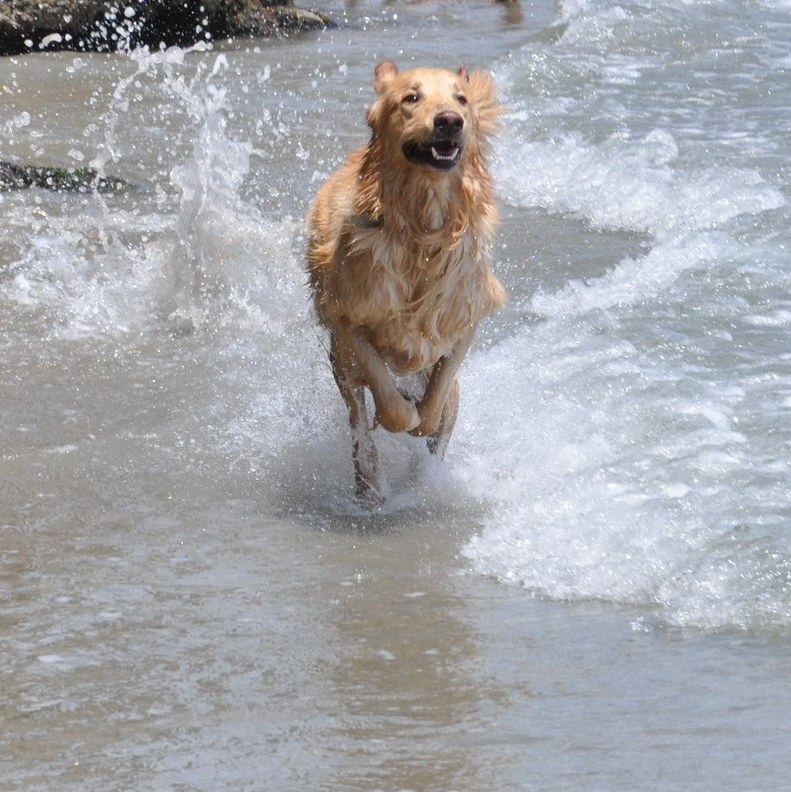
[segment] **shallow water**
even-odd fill
[[[101,168],[137,185],[124,195],[56,194],[35,190],[0,195],[0,430],[2,434],[0,490],[0,786],[13,790],[373,790],[784,789],[788,785],[791,607],[789,196],[789,27],[787,2],[545,1],[514,8],[437,4],[335,7],[340,29],[290,42],[232,42],[207,50],[109,55],[42,55],[0,60],[0,124],[3,160]],[[445,465],[436,464],[416,440],[381,436],[390,496],[381,513],[367,516],[354,506],[346,424],[304,287],[302,217],[317,186],[350,148],[362,143],[373,65],[388,56],[406,63],[482,65],[493,70],[508,111],[494,162],[504,217],[494,265],[511,296],[508,308],[485,327],[463,371],[463,406]]]

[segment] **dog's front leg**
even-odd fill
[[[436,363],[430,373],[423,397],[418,405],[419,423],[410,433],[417,436],[431,437],[442,431],[443,434],[448,434],[455,420],[455,413],[458,407],[458,386],[456,382],[456,375],[469,349],[475,335],[475,326],[468,329],[458,341],[450,355],[442,358]],[[453,415],[448,414],[449,427],[447,432],[440,428],[450,395],[454,397],[455,405],[451,405]]]
[[[354,387],[350,382],[351,378],[350,351],[342,342],[339,346],[337,338],[333,337],[332,347],[330,357],[336,383],[348,409],[352,440],[352,453],[355,476],[356,499],[361,502],[373,507],[380,505],[383,500],[381,493],[379,472],[378,453],[371,434],[367,413],[364,388],[360,386]]]
[[[354,353],[356,362],[359,367],[372,394],[376,408],[376,419],[379,425],[391,432],[402,432],[414,430],[420,422],[418,411],[414,403],[401,394],[389,370],[373,345],[358,332],[349,332],[349,341]]]

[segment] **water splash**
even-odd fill
[[[240,190],[249,172],[253,148],[248,139],[236,139],[228,131],[228,60],[226,54],[213,55],[205,44],[186,49],[172,48],[153,52],[143,49],[115,56],[101,76],[120,74],[108,92],[107,108],[93,124],[95,147],[89,165],[101,175],[121,171],[134,188],[123,196],[41,196],[33,227],[26,215],[10,214],[7,238],[20,246],[10,270],[16,275],[3,294],[58,337],[113,336],[146,329],[163,322],[179,332],[231,320],[237,313],[265,323],[301,307],[301,268],[292,248],[297,227],[287,219],[267,220],[241,199]],[[25,231],[16,236],[12,229],[18,218]],[[276,289],[283,299],[271,298]]]

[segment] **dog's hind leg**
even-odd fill
[[[363,387],[354,388],[351,404],[348,400],[352,439],[352,452],[355,475],[355,491],[357,500],[371,507],[380,506],[384,499],[380,487],[378,452],[371,436],[365,403],[365,392]]]
[[[460,399],[460,392],[458,378],[455,378],[443,410],[439,426],[436,432],[427,437],[427,445],[430,453],[441,459],[444,457],[457,417]]]

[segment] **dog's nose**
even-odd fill
[[[436,134],[454,136],[460,133],[464,124],[464,119],[458,113],[451,111],[444,111],[435,115],[434,122],[434,126]]]

